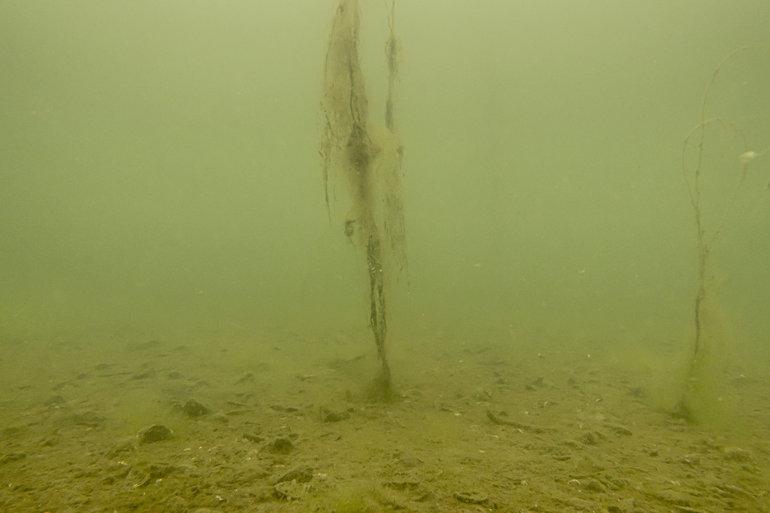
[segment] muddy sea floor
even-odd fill
[[[770,512],[770,382],[764,366],[733,366],[725,371],[721,393],[722,421],[705,425],[691,425],[666,413],[658,368],[637,361],[632,365],[615,355],[511,345],[511,341],[463,341],[458,335],[436,334],[394,349],[392,362],[398,385],[398,399],[385,405],[364,400],[367,378],[374,368],[369,341],[342,335],[311,337],[276,332],[257,336],[202,334],[192,337],[115,336],[101,343],[68,339],[4,342],[0,347],[0,512],[115,512],[220,513],[237,512],[573,512]]]

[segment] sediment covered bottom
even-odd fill
[[[721,426],[690,425],[657,408],[651,386],[656,374],[581,352],[548,351],[478,340],[448,344],[440,337],[397,345],[392,358],[398,396],[389,403],[373,403],[366,399],[367,382],[377,366],[367,337],[333,336],[315,340],[285,332],[242,337],[207,335],[175,340],[124,337],[101,344],[70,341],[9,343],[0,346],[0,441],[0,510],[19,512],[321,512],[407,511],[418,512],[762,512],[770,509],[770,387],[767,376],[745,369],[726,376],[726,402],[738,398],[744,406]]]

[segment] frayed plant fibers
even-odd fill
[[[752,162],[765,152],[750,149],[746,132],[736,122],[717,116],[709,116],[708,108],[712,89],[724,67],[737,56],[752,48],[741,47],[729,54],[715,69],[706,85],[701,102],[699,121],[689,132],[683,143],[681,167],[694,217],[694,225],[697,244],[696,290],[693,305],[693,335],[691,348],[685,370],[684,385],[681,396],[674,409],[674,413],[690,421],[697,421],[704,417],[703,413],[713,408],[716,394],[712,393],[716,386],[714,372],[716,360],[721,358],[717,350],[721,339],[714,293],[714,286],[710,263],[714,248],[721,240],[729,223],[736,221],[734,214],[739,203],[745,199],[742,195]],[[736,149],[735,170],[728,170],[735,175],[733,189],[724,196],[724,211],[708,228],[703,216],[709,206],[705,204],[703,190],[705,160],[704,151],[709,130],[715,132],[721,141],[732,140]]]
[[[388,278],[404,268],[406,263],[404,213],[401,189],[402,149],[396,128],[395,89],[398,71],[398,43],[395,37],[395,0],[389,4],[388,28],[389,32],[385,51],[388,74],[387,96],[385,102],[384,127],[373,127],[369,115],[369,103],[359,57],[360,7],[358,0],[339,0],[333,19],[325,61],[323,79],[322,110],[324,124],[320,149],[325,200],[330,220],[335,218],[336,181],[344,182],[350,206],[342,224],[344,234],[364,253],[369,285],[369,325],[372,331],[380,363],[380,371],[371,393],[378,398],[389,398],[392,392],[391,373],[387,355],[387,320]]]

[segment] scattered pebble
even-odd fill
[[[469,504],[483,505],[489,503],[489,496],[485,494],[477,492],[455,492],[453,496],[458,501],[462,503]]]
[[[242,384],[251,383],[255,382],[256,379],[254,374],[250,372],[248,372],[240,378],[235,381],[234,384],[238,385]]]
[[[604,436],[600,433],[596,431],[589,431],[578,437],[578,441],[585,445],[593,446],[597,444],[604,439]]]
[[[264,439],[261,437],[257,435],[249,433],[244,433],[243,436],[244,439],[254,443],[258,443],[263,441]]]
[[[209,409],[195,399],[190,399],[183,405],[182,410],[188,417],[193,418],[198,418],[207,415],[210,411]]]
[[[728,461],[741,462],[749,462],[753,461],[753,457],[751,453],[744,449],[737,447],[726,447],[723,451],[723,455]]]
[[[75,425],[93,428],[97,427],[104,423],[105,417],[99,415],[92,411],[82,411],[68,416],[66,420],[74,424]]]
[[[616,504],[612,504],[607,507],[608,513],[642,513],[645,510],[637,509],[635,499],[631,498],[621,500]]]
[[[173,433],[170,429],[163,425],[155,424],[141,431],[138,435],[139,443],[144,444],[159,442],[169,439]]]
[[[348,410],[336,411],[325,408],[321,408],[321,418],[323,422],[337,422],[351,418],[350,417],[350,411]]]
[[[595,479],[589,479],[585,484],[584,489],[591,492],[598,493],[607,493],[607,488],[604,484],[599,481]]]
[[[402,466],[406,468],[413,468],[419,465],[424,462],[420,458],[410,455],[403,455],[398,458],[398,463]]]
[[[107,457],[112,458],[116,457],[122,454],[131,452],[135,450],[135,442],[133,438],[129,438],[122,440],[118,441],[106,454]]]
[[[626,436],[630,436],[633,434],[632,431],[624,426],[617,424],[612,424],[608,423],[604,426],[617,435]]]
[[[219,412],[212,416],[213,420],[219,423],[223,423],[224,424],[229,422],[229,419],[227,415],[223,413]]]
[[[285,482],[294,481],[301,483],[305,483],[311,481],[313,477],[313,470],[310,466],[305,465],[301,466],[295,467],[280,475],[273,479],[273,485]]]
[[[3,465],[21,460],[27,457],[26,453],[9,453],[0,457],[0,465]]]
[[[272,452],[278,454],[288,454],[294,450],[294,445],[290,439],[285,437],[280,437],[275,439],[268,445],[268,449]]]
[[[277,483],[274,486],[275,495],[280,499],[289,500],[299,500],[305,497],[309,490],[309,484],[303,484],[295,480],[294,480]]]
[[[679,459],[680,462],[692,467],[700,465],[700,456],[697,454],[686,454]]]
[[[44,402],[45,407],[46,406],[57,406],[61,405],[66,402],[62,395],[53,395]]]
[[[152,464],[149,468],[143,480],[135,485],[135,487],[144,487],[149,485],[174,473],[179,471],[180,467],[168,464]]]
[[[526,385],[525,384],[525,389],[528,390],[535,390],[544,386],[544,381],[543,377],[539,377],[534,380]]]

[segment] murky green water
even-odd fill
[[[403,156],[403,190],[408,268],[389,286],[389,348],[396,387],[409,392],[425,373],[492,345],[506,355],[589,354],[601,357],[600,374],[642,376],[628,387],[645,386],[644,406],[656,412],[673,410],[693,338],[693,302],[697,288],[697,231],[682,168],[683,142],[694,129],[695,141],[684,154],[692,172],[702,134],[700,177],[703,227],[710,243],[704,328],[709,349],[703,410],[709,436],[721,436],[727,423],[751,439],[770,411],[751,397],[767,397],[770,351],[770,3],[763,0],[480,2],[399,0],[395,12],[400,54],[396,101]],[[248,340],[256,336],[266,348],[285,343],[297,351],[295,361],[274,366],[271,380],[291,380],[295,374],[322,375],[310,362],[372,357],[366,262],[344,233],[344,211],[327,218],[319,160],[323,66],[335,1],[290,0],[153,2],[6,0],[0,3],[0,363],[6,371],[0,402],[15,413],[3,428],[23,427],[25,415],[60,392],[49,388],[80,375],[78,360],[111,365],[128,346],[158,339],[170,349],[190,340],[198,352],[183,361],[187,373],[204,372],[208,359],[232,347],[220,376],[250,372]],[[360,54],[372,124],[382,124],[386,86],[387,4],[381,1],[361,0]],[[162,418],[166,403],[202,394],[194,388],[165,394],[160,384],[149,393],[155,406],[143,406],[140,392],[117,414],[111,439]],[[8,482],[12,463],[34,473],[33,446],[47,436],[45,424],[0,453],[28,455],[0,466],[0,477]],[[366,388],[365,370],[343,386],[303,380],[314,412],[323,399]],[[524,384],[570,367],[560,360],[521,378]],[[167,376],[160,354],[128,360]],[[460,381],[472,396],[486,371],[473,368]],[[703,488],[702,499],[679,507],[713,507],[714,489]],[[197,504],[191,500],[179,509],[207,506],[235,512],[245,505]],[[766,500],[767,488],[743,483],[750,496]],[[546,401],[573,405],[569,389]],[[242,401],[219,389],[208,401]],[[486,507],[461,501],[448,490],[451,507]],[[729,387],[753,379],[745,394]],[[60,395],[77,403],[86,391]],[[111,418],[102,403],[93,407],[100,417]],[[446,442],[455,449],[463,444],[461,435]],[[442,502],[425,498],[414,510]],[[295,398],[295,389],[276,388]]]

